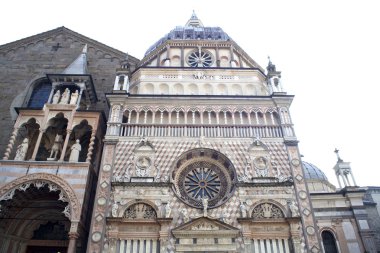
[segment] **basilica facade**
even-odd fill
[[[3,64],[0,69],[4,86],[16,85],[18,90],[0,101],[4,116],[3,125],[13,129],[11,133],[3,133],[1,137],[4,155],[0,163],[0,252],[102,252],[117,253],[200,252],[312,253],[377,252],[378,247],[370,219],[376,216],[376,209],[367,209],[365,198],[366,190],[357,186],[350,165],[339,157],[334,168],[340,183],[338,190],[329,182],[323,172],[314,165],[302,161],[290,113],[290,107],[294,96],[287,93],[281,81],[281,73],[270,60],[265,69],[259,65],[221,28],[205,26],[194,13],[184,26],[178,26],[151,46],[140,60],[65,28],[60,28],[1,46],[0,53]]]

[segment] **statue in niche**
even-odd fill
[[[72,94],[70,100],[70,104],[75,105],[77,102],[79,95],[78,90],[77,90],[73,93]]]
[[[116,201],[115,201],[112,206],[112,212],[111,210],[112,214],[112,217],[118,217],[118,209],[119,207]]]
[[[78,162],[79,160],[79,155],[82,148],[81,147],[79,139],[77,139],[75,145],[74,143],[71,147],[71,151],[69,159],[69,162]]]
[[[61,99],[59,103],[60,104],[67,104],[69,103],[70,95],[70,91],[67,87],[62,95]]]
[[[240,203],[240,205],[241,217],[244,218],[248,217],[247,216],[247,209],[245,204],[242,200]]]
[[[291,212],[291,216],[294,217],[299,217],[300,215],[299,210],[297,206],[295,201],[293,200],[292,200],[288,202],[289,208]]]
[[[181,212],[183,223],[186,223],[190,221],[190,218],[188,214],[187,209],[183,208],[181,211]]]
[[[17,146],[16,154],[14,160],[20,161],[24,161],[26,156],[29,144],[29,140],[28,138],[24,138],[21,144]]]
[[[57,90],[54,95],[53,97],[52,104],[58,104],[59,101],[61,96],[60,91],[61,90]]]
[[[55,138],[53,146],[52,146],[50,155],[48,159],[49,160],[57,160],[58,153],[62,150],[62,144],[63,140],[62,135],[57,134]]]
[[[171,214],[171,209],[169,201],[167,204],[166,202],[165,209],[165,217],[168,218],[169,218]]]
[[[206,217],[207,217],[208,200],[208,199],[205,195],[202,199],[203,211],[203,216]]]

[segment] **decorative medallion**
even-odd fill
[[[303,211],[303,214],[307,216],[309,216],[311,212],[309,209],[305,208]]]
[[[211,54],[207,51],[199,50],[198,50],[191,52],[188,56],[187,60],[188,64],[192,67],[209,67],[211,66],[213,62],[213,58]]]
[[[152,163],[150,158],[147,156],[142,156],[138,158],[137,161],[136,165],[137,165],[136,171],[136,175],[140,177],[144,177],[149,176],[150,172],[151,164]]]
[[[298,195],[299,195],[300,198],[304,200],[305,199],[307,198],[307,193],[304,191],[300,191]]]
[[[93,233],[91,239],[92,237],[92,241],[97,242],[99,242],[100,241],[102,236],[100,232],[95,232]]]
[[[106,199],[103,197],[102,197],[98,199],[97,203],[101,206],[105,204],[106,204]]]
[[[315,230],[314,227],[310,226],[309,225],[306,229],[306,232],[310,235],[314,235],[315,234]]]
[[[300,160],[299,160],[295,158],[291,160],[292,165],[296,167],[298,167],[300,164]]]
[[[226,202],[232,195],[235,188],[235,183],[236,173],[231,162],[222,154],[214,150],[201,148],[188,151],[180,157],[172,174],[172,178],[174,183],[174,191],[180,199],[190,206],[197,208],[203,208],[202,199],[208,199],[207,204],[208,208],[214,208]]]
[[[295,178],[299,181],[300,181],[304,178],[299,174],[297,174]]]
[[[107,172],[111,170],[111,165],[107,164],[106,163],[103,167],[103,171]]]

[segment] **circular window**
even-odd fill
[[[189,54],[188,59],[188,64],[192,67],[210,67],[213,62],[213,60],[212,55],[208,52],[198,50],[200,51],[194,51]]]
[[[214,208],[226,202],[232,195],[235,188],[235,182],[236,174],[232,164],[227,157],[217,151],[209,149],[195,149],[187,152],[180,157],[177,162],[174,170],[172,176],[174,191],[179,198],[187,204],[193,207],[199,208],[203,208],[202,199],[207,198],[208,200],[208,208]]]

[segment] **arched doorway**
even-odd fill
[[[37,252],[84,252],[86,245],[77,244],[77,241],[82,241],[83,233],[78,231],[79,213],[81,206],[75,193],[71,187],[66,181],[59,177],[54,175],[43,173],[35,173],[17,179],[0,188],[0,205],[1,209],[0,214],[0,252],[14,253]]]
[[[322,237],[324,249],[325,253],[338,253],[337,247],[336,245],[336,241],[334,235],[329,231],[323,231],[322,233]]]
[[[2,200],[0,203],[2,210],[0,213],[0,230],[4,235],[1,252],[25,252],[29,253],[52,252],[66,253],[69,242],[68,234],[70,229],[70,221],[64,213],[69,203],[61,201],[62,197],[59,190],[54,190],[47,184],[40,182],[30,185],[26,184],[16,190],[12,198],[7,200]]]

